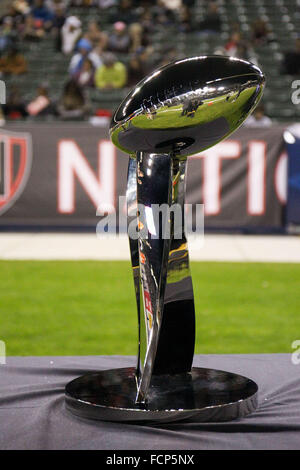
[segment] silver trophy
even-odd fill
[[[162,423],[183,420],[202,422],[231,420],[251,413],[257,406],[257,384],[245,377],[219,370],[192,367],[195,338],[195,317],[193,288],[189,265],[189,256],[185,231],[185,216],[184,211],[186,162],[189,155],[201,152],[226,138],[239,127],[256,106],[262,95],[265,79],[260,69],[247,61],[224,56],[200,56],[176,61],[155,71],[137,84],[120,105],[113,117],[110,130],[112,142],[129,156],[127,190],[128,230],[139,326],[137,367],[101,371],[77,378],[66,386],[66,406],[73,413],[83,417],[112,421]]]

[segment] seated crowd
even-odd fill
[[[19,90],[14,87],[9,90],[7,104],[2,108],[7,118],[42,115],[48,113],[53,113],[63,118],[88,115],[90,107],[87,103],[86,90],[93,88],[98,89],[100,93],[110,90],[133,86],[152,70],[177,58],[179,53],[173,46],[166,44],[161,46],[162,55],[157,59],[151,39],[153,33],[158,27],[167,28],[171,25],[176,27],[178,31],[187,35],[192,32],[198,34],[201,42],[201,34],[218,35],[222,30],[222,22],[217,3],[213,0],[207,0],[206,14],[199,23],[194,20],[193,10],[196,0],[12,0],[9,10],[0,19],[0,76],[19,75],[31,72],[25,56],[20,50],[19,45],[35,43],[39,43],[45,38],[53,38],[54,52],[64,55],[69,63],[68,72],[60,101],[54,105],[50,100],[48,85],[44,83],[38,87],[36,96],[30,103],[24,104]],[[252,48],[272,40],[270,32],[263,20],[258,19],[253,25],[250,37],[245,38],[241,32],[238,24],[232,24],[232,33],[226,45],[214,52],[256,61],[252,56]],[[300,55],[298,42],[295,51],[288,51],[282,66],[282,73],[299,73],[298,63]],[[84,27],[79,15],[72,14],[72,7],[88,8],[92,6],[99,9],[97,15]],[[106,31],[101,18],[104,13],[109,19],[110,28]]]

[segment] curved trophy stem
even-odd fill
[[[139,152],[136,163],[131,159],[129,164],[127,194],[128,212],[134,201],[134,169],[136,165],[136,197],[138,213],[138,228],[137,237],[129,229],[130,246],[139,320],[139,347],[137,373],[138,387],[137,402],[142,403],[146,401],[152,376],[183,374],[190,372],[194,353],[195,327],[194,301],[187,246],[184,230],[184,199],[185,161],[179,161],[169,154],[151,154]]]
[[[140,281],[139,258],[137,231],[136,221],[137,207],[137,193],[136,170],[136,160],[130,157],[128,166],[127,185],[126,195],[127,203],[127,228],[129,236],[129,242],[131,257],[131,261],[133,273],[134,286],[135,290],[138,319],[138,345],[137,376],[140,376],[140,341],[141,329],[140,325],[141,321],[141,313],[140,304],[141,300],[140,291]]]

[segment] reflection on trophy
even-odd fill
[[[257,403],[257,385],[246,377],[218,370],[192,367],[195,338],[195,317],[193,288],[189,265],[189,258],[184,219],[185,177],[187,156],[200,152],[222,141],[239,127],[256,106],[263,92],[264,77],[259,68],[243,60],[219,56],[204,56],[179,60],[157,70],[140,82],[123,101],[113,117],[110,130],[113,143],[130,156],[129,161],[127,187],[128,231],[138,316],[138,355],[136,368],[116,369],[83,376],[69,383],[66,388],[66,405],[72,412],[81,416],[112,421],[143,422],[166,422],[180,420],[209,421],[223,421],[245,416],[255,410]]]

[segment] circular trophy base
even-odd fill
[[[120,368],[122,369],[105,370],[97,373],[84,375],[67,384],[65,394],[66,408],[76,415],[86,418],[108,421],[146,423],[166,423],[178,421],[211,422],[227,421],[246,416],[257,408],[257,392],[258,388],[255,382],[243,376],[219,370],[200,368],[193,368],[191,373],[186,374],[153,376],[149,391],[147,404],[135,404],[137,389],[135,368]]]

